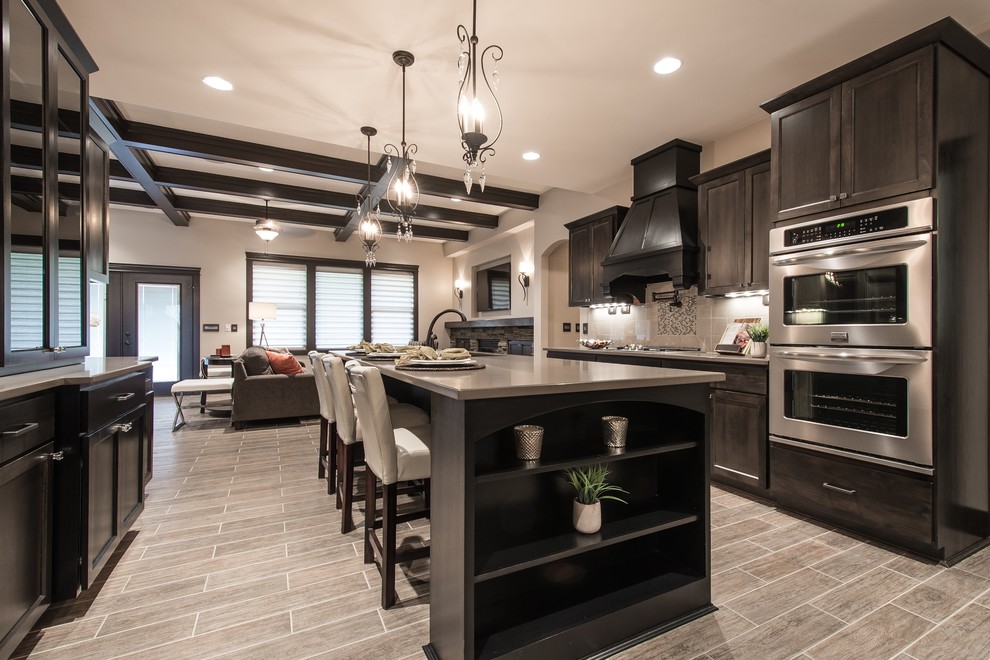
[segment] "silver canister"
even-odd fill
[[[612,448],[618,448],[625,447],[628,428],[628,418],[620,416],[604,416],[601,418],[602,424],[602,430],[604,441],[606,446]]]
[[[514,432],[516,455],[518,459],[528,461],[539,460],[541,452],[544,428],[537,425],[519,425],[514,427]]]

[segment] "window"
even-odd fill
[[[263,321],[268,345],[300,350],[307,346],[307,274],[305,265],[293,264],[255,263],[252,276],[253,289],[249,299],[254,302],[271,302],[276,304],[276,319]],[[261,322],[254,322],[253,327],[252,345],[260,345]]]
[[[248,301],[276,303],[276,320],[265,320],[265,335],[269,346],[300,351],[316,349],[342,348],[364,340],[404,344],[415,339],[418,267],[414,266],[383,264],[369,269],[361,262],[264,255],[249,253],[247,258],[248,274]],[[261,323],[255,320],[252,324],[252,346],[260,343]]]

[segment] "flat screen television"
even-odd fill
[[[511,265],[509,261],[500,263],[477,270],[475,277],[475,285],[477,309],[479,312],[488,311],[508,311],[511,307]]]

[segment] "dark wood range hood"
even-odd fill
[[[630,161],[634,169],[632,205],[614,239],[609,254],[603,261],[603,286],[605,293],[617,300],[632,298],[645,303],[646,285],[656,282],[671,281],[674,287],[686,289],[698,282],[698,261],[697,188],[688,179],[700,172],[700,145],[676,139]]]

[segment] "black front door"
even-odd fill
[[[197,330],[199,323],[199,268],[169,267],[111,264],[107,299],[108,313],[107,336],[107,356],[155,356],[159,359],[153,365],[155,395],[168,395],[172,384],[179,380],[199,377],[199,335]]]

